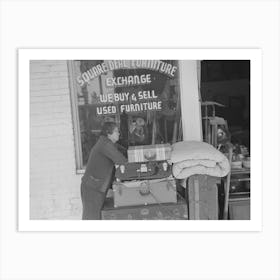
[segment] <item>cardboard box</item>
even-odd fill
[[[218,220],[218,192],[217,183],[219,182],[218,178],[206,175],[192,175],[188,180],[187,188],[188,188],[187,192],[189,208],[189,216],[191,220]]]

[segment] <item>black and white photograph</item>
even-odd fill
[[[279,280],[280,274],[280,190],[279,186],[280,146],[280,94],[280,0],[274,0],[77,0],[0,0],[0,279],[7,280],[223,280]]]
[[[260,52],[254,49],[238,53],[227,51],[229,59],[90,59],[85,60],[29,59],[29,107],[30,152],[29,220],[104,220],[126,221],[131,220],[179,220],[186,224],[192,220],[207,221],[251,221],[251,83],[251,67],[259,71],[256,61]],[[19,56],[24,55],[31,50],[19,50]],[[253,88],[255,98],[259,95]],[[259,193],[256,185],[253,192]],[[257,195],[254,204],[259,204]],[[43,50],[32,50],[38,54]],[[230,59],[232,52],[235,59]]]

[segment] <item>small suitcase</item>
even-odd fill
[[[130,146],[128,149],[128,162],[141,162],[154,161],[158,161],[169,160],[171,157],[171,145],[169,144],[156,144],[154,145]]]
[[[187,192],[189,208],[189,218],[192,220],[218,220],[218,192],[217,183],[219,182],[218,178],[206,175],[194,175],[189,177],[187,185]]]
[[[117,181],[137,180],[150,179],[158,179],[165,178],[170,176],[172,172],[172,166],[166,161],[152,161],[154,162],[133,163],[129,163],[121,165],[116,165],[116,169],[115,176]]]
[[[104,220],[188,220],[188,208],[185,200],[180,196],[177,197],[178,202],[176,203],[155,204],[144,206],[128,206],[124,207],[114,208],[113,203],[113,198],[106,198],[103,208],[101,212],[101,218]]]
[[[177,203],[177,196],[175,179],[168,177],[169,178],[150,180],[136,181],[114,182],[112,187],[114,196],[114,207],[126,206],[141,205],[153,204],[170,203]]]

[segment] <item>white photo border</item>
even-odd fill
[[[100,232],[109,231],[129,231],[154,231],[158,232],[181,231],[262,231],[262,152],[262,107],[262,51],[259,49],[184,49],[180,48],[170,49],[123,49],[18,49],[18,95],[19,99],[18,126],[18,203],[18,231],[96,231]],[[93,60],[108,59],[161,59],[184,60],[250,60],[251,130],[251,219],[242,221],[227,220],[205,221],[201,220],[157,221],[153,220],[137,221],[116,221],[48,220],[30,220],[29,210],[30,200],[29,190],[30,158],[30,111],[30,91],[29,87],[30,79],[30,75],[29,66],[30,60],[75,60],[77,59]]]

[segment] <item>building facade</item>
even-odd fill
[[[75,86],[76,80],[72,77],[75,72],[75,61],[58,60],[54,61],[46,60],[31,60],[30,65],[30,219],[81,219],[80,183],[84,167],[81,158],[81,145],[79,137],[79,116],[77,106],[78,102],[76,98],[77,92]],[[180,101],[182,136],[185,140],[201,140],[201,121],[198,88],[198,80],[197,61],[178,61],[178,74]]]

